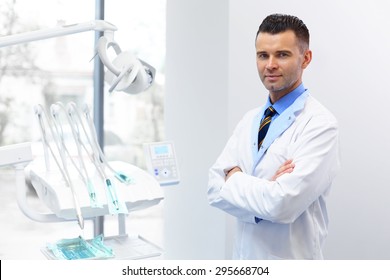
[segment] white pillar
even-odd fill
[[[229,1],[223,0],[167,0],[167,19],[166,88],[165,120],[166,126],[166,138],[174,142],[178,159],[181,181],[179,185],[165,188],[164,221],[164,247],[166,259],[222,259],[226,258],[225,245],[225,239],[226,215],[219,210],[209,206],[206,195],[208,178],[208,169],[214,162],[224,146],[228,136],[227,108],[228,104],[228,11]]]

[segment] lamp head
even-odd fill
[[[106,66],[107,70],[105,73],[105,81],[110,85],[109,92],[115,91],[123,91],[130,94],[136,94],[144,91],[151,86],[155,77],[155,69],[147,63],[137,58],[129,51],[122,52],[118,44],[111,37],[103,36],[98,40],[97,52],[103,64]],[[111,47],[115,50],[116,56],[112,61],[108,58],[107,51]]]

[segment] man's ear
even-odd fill
[[[312,51],[308,49],[309,50],[306,50],[304,54],[304,58],[302,64],[302,69],[305,69],[310,63],[312,59]]]

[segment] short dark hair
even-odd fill
[[[309,47],[310,36],[309,31],[305,24],[302,20],[295,16],[283,14],[272,14],[267,16],[260,25],[256,35],[256,39],[260,33],[264,33],[277,34],[288,30],[292,30],[298,39],[302,49]]]

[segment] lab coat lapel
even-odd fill
[[[265,154],[267,150],[274,141],[276,139],[295,121],[296,117],[303,108],[304,108],[305,102],[309,93],[307,91],[299,96],[295,102],[289,107],[279,116],[271,122],[271,125],[264,140],[261,148],[257,152],[257,144],[253,153],[254,157],[253,168],[252,173],[258,164]],[[254,120],[254,121],[258,127],[260,121],[257,115]],[[257,133],[256,135],[252,135],[257,139]],[[258,140],[255,140],[256,144]],[[263,107],[263,112],[265,109]]]

